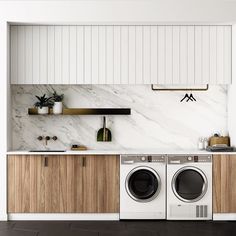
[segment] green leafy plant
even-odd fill
[[[56,94],[58,93],[54,90],[53,97],[52,95],[52,100],[55,102],[62,102],[64,98],[64,94],[58,95],[60,94]]]
[[[35,96],[38,100],[35,104],[34,103],[35,107],[41,107],[39,108],[46,107],[52,107],[54,103],[53,104],[52,97],[48,97],[47,99],[46,94],[42,95],[44,96],[38,97],[40,96]]]

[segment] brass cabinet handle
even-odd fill
[[[49,157],[45,156],[44,161],[44,167],[48,167],[48,158]]]

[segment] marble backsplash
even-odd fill
[[[223,133],[227,132],[227,86],[210,86],[209,90],[205,92],[193,92],[198,102],[179,102],[186,92],[166,92],[152,91],[150,85],[95,85],[58,85],[54,86],[48,85],[15,85],[11,87],[12,97],[12,149],[17,150],[40,149],[48,148],[55,149],[68,149],[72,143],[78,143],[83,144],[92,149],[163,149],[167,148],[180,149],[192,149],[197,147],[197,141],[200,136],[210,136],[215,132],[219,132]],[[27,115],[27,111],[28,107],[32,107],[36,100],[35,95],[51,94],[52,88],[65,95],[64,104],[67,107],[126,107],[131,108],[131,116],[107,116],[107,126],[111,129],[113,137],[113,141],[109,143],[99,142],[96,141],[96,133],[98,129],[102,127],[102,116],[31,116]],[[58,136],[58,141],[50,140],[46,147],[44,142],[36,140],[39,135]]]

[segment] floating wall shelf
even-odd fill
[[[131,109],[129,108],[65,108],[64,110],[63,108],[63,113],[60,115],[130,115],[131,113]],[[37,108],[29,108],[28,110],[28,114],[31,115],[41,115],[37,113]],[[50,111],[48,115],[53,115],[52,109],[50,109]]]

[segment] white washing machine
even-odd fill
[[[196,155],[188,156],[174,155],[172,156],[168,156],[167,167],[167,219],[172,220],[212,220],[212,159],[211,155]]]
[[[166,217],[166,157],[161,155],[121,155],[120,170],[120,219],[165,219]]]

